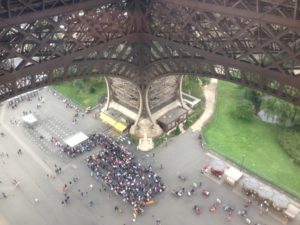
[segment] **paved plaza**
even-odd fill
[[[236,189],[206,174],[201,174],[200,169],[211,161],[211,154],[203,150],[196,133],[189,131],[173,139],[151,152],[141,152],[125,140],[124,143],[130,151],[134,153],[139,162],[147,166],[151,165],[153,169],[163,180],[167,188],[164,192],[155,197],[155,203],[145,208],[145,212],[133,222],[132,208],[118,196],[108,190],[92,176],[86,162],[87,157],[101,148],[98,147],[75,158],[70,158],[63,154],[58,152],[56,146],[49,142],[52,136],[62,139],[67,138],[80,131],[88,135],[96,132],[109,134],[112,130],[94,117],[94,112],[83,115],[80,112],[75,123],[73,117],[75,113],[75,108],[66,107],[66,101],[57,95],[53,95],[52,89],[46,88],[39,91],[39,96],[43,96],[43,103],[36,97],[29,101],[21,102],[16,109],[7,108],[7,103],[2,103],[0,110],[0,132],[4,132],[4,137],[0,137],[0,154],[0,193],[4,192],[8,197],[0,199],[0,225],[94,225],[125,225],[132,224],[155,225],[160,220],[163,225],[201,224],[206,225],[237,224],[246,224],[245,218],[238,215],[237,211],[243,208],[244,201],[248,199]],[[279,225],[288,223],[284,219],[269,214],[259,215],[259,208],[254,201],[247,212],[252,224]],[[36,113],[38,121],[34,129],[24,126],[21,119],[25,111]],[[193,183],[201,184],[203,186],[195,188],[195,194],[191,196],[185,195],[179,198],[173,195],[171,190],[178,190],[183,188],[187,191],[193,189]],[[231,221],[227,221],[227,215],[222,208],[223,204],[231,205],[234,209]],[[218,197],[222,202],[215,213],[209,212],[209,207],[215,202]],[[65,192],[70,198],[70,202],[64,206],[60,202],[64,199],[63,184],[69,184]],[[193,210],[193,205],[199,205],[201,209],[201,215],[196,215]],[[201,190],[206,189],[211,193],[209,197],[202,196]],[[287,224],[295,225],[299,225],[299,214],[298,219]],[[54,173],[56,167],[61,167],[62,172],[58,174]],[[17,187],[12,183],[13,178],[21,184]],[[187,177],[185,181],[178,178],[179,174]],[[123,212],[115,212],[115,205]],[[22,154],[18,154],[18,149],[22,149]]]

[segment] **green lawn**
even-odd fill
[[[204,130],[204,136],[208,146],[210,148],[241,165],[244,160],[243,166],[268,180],[290,193],[300,198],[300,167],[293,163],[289,157],[280,147],[276,138],[281,128],[277,125],[273,125],[262,122],[256,118],[253,122],[247,123],[233,117],[232,112],[235,107],[235,102],[242,98],[244,93],[242,88],[236,85],[220,81],[218,85],[216,111],[212,120]]]
[[[55,86],[56,89],[65,96],[72,100],[74,102],[80,107],[84,109],[90,106],[92,107],[96,106],[99,101],[100,96],[101,96],[107,92],[105,80],[102,78],[90,78],[88,79],[84,79],[80,82],[69,81],[56,85]],[[89,88],[90,88],[93,87],[95,91],[92,93],[90,93]]]

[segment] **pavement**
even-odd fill
[[[123,142],[135,155],[138,161],[145,165],[152,165],[153,169],[161,176],[167,187],[165,191],[156,197],[154,204],[146,208],[144,213],[138,217],[135,224],[132,220],[132,209],[117,196],[108,191],[104,191],[100,183],[90,176],[90,172],[86,165],[85,160],[92,152],[85,153],[76,158],[72,159],[58,153],[53,146],[43,147],[35,136],[28,134],[28,129],[19,122],[23,111],[35,111],[38,115],[39,129],[45,133],[51,135],[56,132],[60,133],[63,138],[64,131],[69,130],[75,133],[81,131],[87,134],[95,132],[108,132],[109,128],[89,114],[79,118],[76,124],[72,124],[72,118],[75,113],[74,109],[66,108],[65,103],[45,87],[39,93],[46,99],[40,109],[36,109],[37,99],[22,103],[15,109],[7,108],[6,103],[2,104],[0,110],[0,131],[5,133],[5,137],[0,137],[0,153],[4,153],[0,158],[0,192],[7,193],[7,198],[0,198],[0,225],[65,225],[69,224],[76,225],[125,225],[132,224],[155,225],[158,218],[163,225],[204,224],[202,225],[244,224],[245,220],[235,213],[242,207],[245,196],[237,195],[233,188],[207,175],[201,175],[200,168],[211,161],[211,156],[202,149],[197,134],[189,130],[183,134],[170,140],[151,152],[143,152],[136,150],[135,146]],[[271,215],[260,216],[258,208],[255,204],[249,208],[249,217],[253,221],[269,225],[279,225],[283,223]],[[216,213],[209,212],[209,208],[218,198],[224,203],[229,204],[235,208],[231,223],[226,222],[226,213],[219,207]],[[190,197],[186,195],[180,198],[175,197],[172,193],[173,188],[177,190],[183,187],[187,190],[191,189],[194,182],[198,183],[202,182],[202,187],[196,189],[195,194]],[[74,183],[68,188],[67,192],[70,197],[70,204],[62,207],[61,202],[64,198],[62,191],[63,185],[71,181],[74,176],[79,178],[78,182]],[[202,213],[198,216],[194,214],[192,207],[196,204],[200,206]],[[54,171],[54,165],[62,166],[62,174],[56,175]],[[208,198],[201,194],[203,188],[209,190],[211,194]],[[118,206],[123,209],[123,214],[114,212],[114,206]],[[19,187],[14,186],[11,182],[15,177],[20,183]],[[49,119],[56,128],[51,129],[47,126]],[[186,177],[186,182],[178,178],[179,174]],[[294,225],[299,225],[299,220],[288,223]],[[17,154],[19,147],[23,152],[22,156]],[[94,200],[94,206],[89,205],[90,200]],[[50,179],[47,174],[56,177]],[[79,190],[85,193],[82,197]],[[89,188],[92,183],[93,189]],[[97,147],[93,152],[98,151]],[[35,202],[36,197],[39,201]]]

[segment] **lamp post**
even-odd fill
[[[241,171],[242,171],[244,164],[246,155],[245,152],[242,156],[241,165]]]

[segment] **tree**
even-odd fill
[[[285,152],[293,159],[295,163],[300,164],[300,131],[298,131],[295,129],[283,129],[281,133],[278,136],[278,140],[280,145]]]
[[[201,81],[201,86],[204,86],[209,84],[210,83],[210,79],[206,77],[202,77],[198,79]]]
[[[96,88],[92,86],[91,85],[88,89],[88,93],[91,94],[95,93],[96,92]]]
[[[261,106],[265,111],[268,114],[276,115],[278,118],[280,123],[284,124],[288,121],[289,121],[294,125],[300,125],[300,107],[296,106],[292,104],[277,98],[269,96],[267,96],[263,98]]]
[[[300,107],[296,106],[295,107],[294,114],[292,120],[293,124],[296,126],[300,127]]]
[[[234,114],[236,117],[245,121],[251,121],[253,118],[255,113],[253,104],[250,101],[243,99],[237,103],[234,113]]]
[[[253,103],[254,107],[255,107],[255,111],[258,112],[260,108],[262,101],[263,94],[261,92],[254,90],[246,88],[245,91],[245,98]]]

